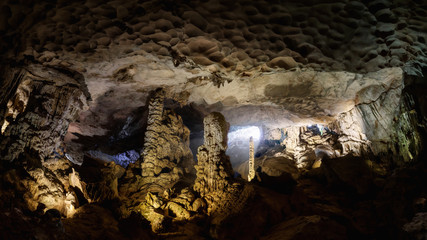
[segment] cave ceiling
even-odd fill
[[[167,92],[167,96],[183,105],[191,105],[203,112],[221,111],[232,124],[242,125],[247,124],[278,126],[299,125],[330,122],[340,113],[348,111],[361,102],[374,99],[397,85],[403,85],[402,74],[420,74],[419,69],[426,64],[427,13],[425,1],[417,1],[227,1],[214,0],[208,1],[58,1],[8,1],[1,4],[0,29],[4,39],[0,46],[4,61],[8,59],[29,60],[41,63],[46,67],[69,69],[83,76],[85,88],[91,100],[86,111],[82,113],[78,124],[72,126],[73,131],[89,135],[103,135],[111,119],[124,119],[133,110],[146,104],[148,92],[162,86]]]
[[[327,239],[425,239],[427,222],[426,156],[427,124],[427,2],[423,0],[318,0],[234,0],[2,0],[0,6],[0,177],[0,239]]]

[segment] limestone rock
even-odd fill
[[[96,181],[86,182],[86,190],[88,197],[89,202],[102,202],[108,200],[114,200],[119,198],[119,185],[118,180],[125,174],[125,169],[119,165],[113,162],[109,162],[100,167],[100,171],[97,173],[100,175]]]
[[[214,224],[219,224],[225,219],[233,213],[239,212],[253,192],[252,188],[233,181],[233,172],[229,158],[225,153],[227,146],[227,136],[229,125],[222,114],[214,111],[204,118],[204,144],[198,148],[198,161],[195,167],[197,171],[197,177],[194,184],[193,189],[200,194],[207,204],[207,214],[212,216]]]
[[[163,221],[166,217],[169,210],[173,214],[173,217],[181,220],[190,218],[190,213],[194,197],[189,199],[182,194],[177,197],[171,198],[174,191],[171,191],[176,183],[194,174],[194,162],[191,151],[189,147],[189,129],[183,125],[181,117],[170,110],[164,110],[164,104],[165,92],[161,89],[157,89],[153,94],[148,107],[148,112],[147,127],[144,139],[144,147],[141,154],[141,161],[129,165],[119,185],[119,195],[123,197],[120,209],[121,215],[126,217],[130,215],[132,211],[139,212],[151,223],[153,231],[161,231],[163,227]],[[134,174],[139,170],[141,174]],[[180,201],[186,199],[184,203]]]
[[[223,191],[229,184],[232,177],[232,168],[229,159],[225,154],[227,146],[227,136],[229,125],[225,120],[221,113],[214,112],[205,117],[204,122],[204,145],[199,147],[197,156],[198,162],[195,167],[197,171],[197,177],[194,186],[194,190],[198,192],[203,196],[208,193],[218,191]]]
[[[345,186],[350,187],[357,191],[360,194],[364,194],[368,193],[373,185],[373,173],[370,162],[363,158],[354,156],[351,154],[342,157],[331,159],[325,158],[322,162],[321,169],[326,176],[329,183],[333,185],[340,185],[344,184]]]
[[[113,213],[108,209],[102,207],[96,204],[87,204],[77,210],[75,215],[71,218],[62,219],[62,223],[64,227],[65,233],[61,233],[65,238],[63,239],[80,239],[91,238],[98,239],[102,238],[109,239],[118,239],[122,240],[127,239],[120,231],[120,226],[119,221],[115,218]]]
[[[163,109],[164,94],[163,90],[157,90],[150,101],[149,106],[148,124],[144,139],[144,148],[142,152],[141,174],[144,182],[144,191],[154,192],[162,194],[166,190],[172,188],[184,174],[188,174],[192,172],[193,164],[192,154],[189,148],[189,129],[183,125],[181,117],[177,115],[172,111]]]
[[[276,57],[267,63],[267,66],[272,67],[278,67],[282,68],[287,69],[293,68],[298,66],[297,62],[291,57]]]
[[[250,137],[249,144],[249,152],[248,169],[249,167],[248,174],[248,181],[250,182],[255,176],[255,166],[254,149],[254,144],[253,137]]]
[[[148,194],[147,192],[147,195],[145,199],[146,199],[147,204],[153,206],[155,208],[160,208],[163,204],[162,200],[161,200],[155,195],[149,192]]]
[[[427,212],[420,212],[415,215],[412,220],[404,225],[403,228],[405,231],[411,233],[414,238],[417,239],[422,239],[427,233]]]
[[[324,157],[334,156],[341,156],[342,151],[339,140],[339,135],[331,130],[320,125],[315,125],[307,127],[301,127],[295,126],[283,129],[285,137],[282,143],[286,148],[284,155],[285,157],[289,157],[294,160],[298,168],[311,168],[314,163],[319,164]]]
[[[83,91],[79,87],[79,82],[57,71],[50,69],[44,69],[39,66],[32,66],[31,71],[24,69],[10,69],[14,74],[15,87],[9,85],[9,90],[14,91],[2,96],[2,101],[0,104],[5,112],[1,113],[0,121],[2,125],[0,140],[1,144],[0,149],[0,154],[3,160],[14,161],[26,152],[33,151],[37,153],[42,160],[47,159],[58,148],[64,137],[68,128],[69,123],[77,118],[79,111],[85,107],[86,102]]]
[[[71,185],[69,177],[72,173],[73,169],[70,162],[66,159],[52,159],[42,163],[38,158],[38,154],[26,156],[28,162],[21,162],[14,166],[19,171],[9,171],[5,173],[5,176],[2,180],[2,184],[6,183],[13,187],[12,190],[18,192],[22,192],[22,198],[18,201],[24,201],[25,207],[23,208],[32,211],[39,211],[43,212],[49,210],[55,210],[61,215],[68,217],[72,217],[75,212],[84,202],[80,202],[79,195],[85,198],[85,188],[79,189]],[[73,182],[79,182],[84,186],[79,177],[75,175]],[[12,189],[3,189],[6,193]],[[29,161],[28,158],[34,158]]]

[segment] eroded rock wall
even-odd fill
[[[79,206],[79,197],[86,194],[85,184],[81,182],[79,176],[74,170],[71,162],[65,158],[63,151],[63,140],[70,122],[75,121],[78,117],[79,112],[85,108],[87,100],[80,79],[75,79],[75,76],[65,69],[59,69],[47,68],[37,64],[22,65],[18,64],[2,65],[3,70],[0,81],[4,87],[0,93],[0,122],[2,126],[0,134],[0,156],[1,162],[0,167],[2,176],[0,186],[2,190],[0,196],[2,206],[9,201],[23,209],[42,214],[46,211],[54,212],[67,217],[71,217]]]
[[[56,149],[58,149],[67,131],[69,123],[77,119],[79,111],[83,109],[86,105],[86,99],[79,86],[79,83],[66,75],[52,69],[47,69],[37,65],[31,65],[24,68],[19,68],[9,69],[14,74],[9,74],[12,78],[16,87],[7,88],[13,91],[2,96],[3,115],[1,117],[2,126],[0,139],[1,143],[0,152],[3,160],[13,161],[19,158],[24,153],[34,152],[42,160],[53,154]]]
[[[414,93],[409,93],[405,88],[404,72],[400,69],[394,68],[366,74],[360,82],[355,75],[354,81],[347,85],[347,91],[355,90],[354,106],[338,114],[329,121],[317,122],[325,124],[331,131],[324,131],[325,134],[314,135],[307,130],[307,126],[316,123],[315,119],[305,126],[295,126],[278,129],[266,129],[266,137],[270,139],[280,139],[286,147],[286,153],[295,160],[300,167],[311,166],[313,160],[322,156],[335,157],[351,154],[358,156],[365,156],[371,154],[381,157],[392,159],[396,162],[408,162],[417,157],[421,150],[421,141],[420,129],[425,128],[424,120],[418,116],[422,111],[415,106],[415,100],[419,101]],[[371,84],[365,85],[368,80]],[[410,84],[409,89],[414,89]],[[281,130],[285,137],[281,136]]]

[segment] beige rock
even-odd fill
[[[228,158],[225,154],[227,147],[227,136],[229,125],[220,113],[214,112],[205,117],[204,122],[204,144],[198,148],[198,155],[197,153],[198,162],[195,167],[197,171],[197,178],[194,186],[194,190],[200,193],[202,196],[207,193],[221,190],[226,188],[232,176],[232,168]]]
[[[186,167],[190,172],[193,162],[191,150],[189,148],[189,130],[184,126],[180,117],[172,112],[163,110],[164,93],[163,90],[157,90],[151,100],[149,104],[148,126],[145,135],[144,148],[142,152],[141,174],[144,178],[143,180],[146,186],[146,191],[154,192],[159,194],[163,194],[165,190],[172,188],[175,183],[185,174],[190,173],[185,171]]]
[[[1,118],[2,124],[0,139],[1,143],[0,150],[0,154],[3,160],[13,161],[25,152],[33,151],[37,152],[41,160],[48,158],[59,146],[66,133],[69,123],[75,120],[78,115],[79,111],[85,107],[86,101],[82,91],[85,86],[80,85],[77,81],[53,69],[47,71],[38,65],[33,65],[28,68],[32,71],[21,69],[9,69],[15,74],[18,85],[14,93],[9,96],[6,110]]]

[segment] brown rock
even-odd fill
[[[290,69],[298,66],[298,63],[291,57],[276,57],[266,64],[270,67],[277,67],[286,69]]]

